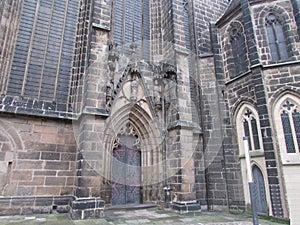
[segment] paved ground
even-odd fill
[[[160,210],[156,208],[146,209],[126,211],[105,211],[105,217],[100,219],[80,220],[74,221],[69,219],[68,215],[62,214],[41,215],[29,216],[12,216],[0,217],[0,225],[17,225],[21,224],[30,225],[42,224],[49,225],[120,225],[153,225],[157,224],[172,225],[252,225],[252,218],[242,215],[236,215],[219,212],[203,212],[196,216],[181,215],[168,211]],[[265,225],[271,225],[288,224],[276,222],[278,223],[260,219],[258,224]]]

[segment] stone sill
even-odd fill
[[[264,151],[260,150],[253,150],[248,153],[250,153],[250,157],[254,158],[259,157],[264,157]],[[245,158],[245,154],[243,154],[239,155],[240,160],[241,159],[244,159]]]
[[[287,154],[281,154],[281,158],[282,164],[287,166],[300,165],[300,154],[298,153],[291,153]]]

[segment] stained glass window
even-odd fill
[[[294,127],[295,125],[294,129],[295,128],[296,139],[298,144],[298,149],[300,149],[300,114],[299,112],[295,110],[292,115],[293,119]]]
[[[252,150],[259,150],[260,148],[260,140],[259,136],[257,120],[254,115],[252,111],[250,109],[246,109],[244,112],[243,116],[243,120],[244,136],[248,136],[249,138],[249,149]]]
[[[10,72],[7,90],[7,94],[11,95],[20,96],[47,101],[52,101],[62,103],[67,102],[70,88],[70,79],[72,72],[72,65],[78,20],[79,0],[27,0],[22,2],[22,9],[18,33],[12,63],[12,68]]]
[[[238,75],[244,72],[246,72],[247,68],[247,52],[244,37],[241,27],[234,27],[231,31],[231,45],[233,57],[235,72],[234,76]]]
[[[252,118],[251,121],[252,132],[254,145],[254,149],[260,149],[259,138],[257,126],[257,122],[255,118]]]
[[[126,45],[130,45],[133,41],[137,43],[138,47],[138,52],[139,56],[145,59],[149,59],[150,45],[150,0],[115,0],[114,19],[114,40],[119,46]]]
[[[283,60],[288,58],[288,55],[286,43],[284,35],[283,28],[281,22],[278,17],[272,13],[267,16],[266,21],[266,28],[269,46],[271,54],[272,60],[272,61],[276,61]]]
[[[300,146],[300,114],[297,108],[296,104],[289,100],[287,100],[282,106],[281,118],[282,128],[283,128],[285,144],[287,153],[292,153],[299,152]]]

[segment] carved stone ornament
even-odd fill
[[[132,75],[131,84],[131,93],[130,100],[132,101],[136,101],[138,97],[138,85],[137,78],[136,74],[132,74],[131,77]]]
[[[117,148],[122,144],[121,141],[120,136],[126,135],[127,136],[132,136],[136,137],[136,139],[134,143],[133,142],[133,146],[139,149],[141,146],[141,141],[137,134],[137,133],[133,127],[132,128],[131,124],[127,123],[126,125],[121,128],[116,137],[113,145],[113,149]]]

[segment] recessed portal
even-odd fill
[[[141,204],[141,152],[139,148],[139,141],[137,136],[130,132],[130,127],[127,127],[124,133],[118,137],[118,142],[117,147],[115,147],[113,151],[112,166],[112,205]]]

